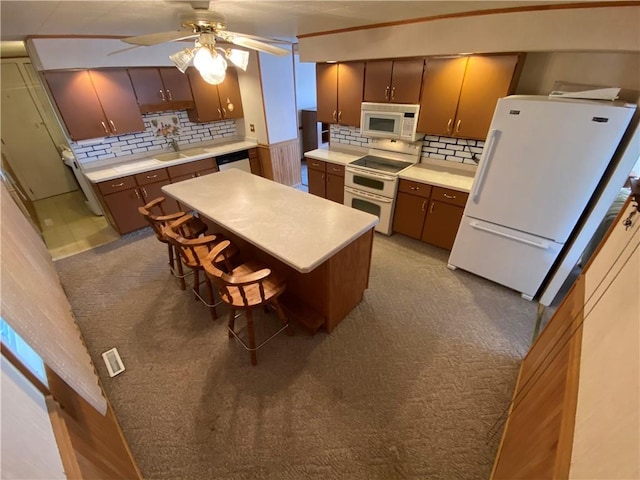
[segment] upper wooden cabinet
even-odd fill
[[[133,88],[126,69],[110,69],[108,70],[53,71],[42,73],[71,139],[76,141],[86,139],[144,131],[145,127],[136,100]]]
[[[364,102],[419,104],[424,64],[424,59],[417,60],[377,61],[366,62],[364,90]]]
[[[239,118],[243,117],[243,111],[237,72],[232,68],[227,69],[225,79],[220,85],[212,85],[204,81],[198,71],[193,68],[188,68],[187,73],[193,95],[194,104],[194,108],[188,110],[189,119],[193,122],[206,122]]]
[[[129,73],[135,92],[140,111],[144,113],[193,108],[194,102],[187,76],[175,68],[171,67],[150,68],[143,67],[139,68],[130,68]]]
[[[420,133],[485,140],[498,99],[512,93],[517,81],[521,65],[521,56],[515,54],[487,56],[477,55],[465,57],[431,58],[427,59],[423,78],[420,114],[417,129]]]
[[[360,111],[363,97],[365,62],[346,62],[337,64],[316,64],[317,104],[317,118],[319,122],[360,127]]]

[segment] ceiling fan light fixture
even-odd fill
[[[249,59],[249,52],[244,50],[234,49],[226,49],[225,54],[226,58],[233,64],[244,71],[246,71],[248,65]]]
[[[170,59],[179,70],[183,73],[185,73],[188,67],[191,65],[195,55],[194,50],[188,48],[173,54],[169,56]]]
[[[194,65],[204,80],[208,83],[215,85],[219,84],[223,82],[226,74],[227,63],[223,57],[213,50],[205,46],[198,48],[193,61]]]

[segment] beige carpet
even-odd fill
[[[279,336],[258,352],[258,367],[251,367],[247,352],[227,336],[224,319],[212,322],[206,309],[187,292],[180,290],[166,268],[166,250],[147,229],[100,248],[55,262],[106,391],[144,476],[149,479],[481,479],[489,477],[500,434],[490,439],[490,429],[509,404],[521,358],[527,350],[535,321],[536,307],[512,291],[462,271],[451,272],[446,267],[448,252],[398,235],[387,237],[376,233],[370,284],[363,302],[329,335],[321,332],[312,337],[297,326],[295,337]],[[108,378],[100,353],[117,346],[127,369],[120,377]],[[278,326],[275,317],[262,315],[265,330]]]

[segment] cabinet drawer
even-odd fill
[[[194,172],[176,177],[172,177],[171,181],[172,183],[176,183],[193,178],[213,173],[215,173],[219,170],[216,168],[209,168],[211,169],[201,170],[203,171]]]
[[[409,180],[404,179],[400,179],[398,191],[407,193],[426,198],[430,196],[432,190],[431,186],[426,184]]]
[[[135,175],[136,182],[140,186],[169,179],[168,178],[167,170],[163,168],[142,173]]]
[[[308,168],[324,172],[326,171],[326,162],[319,160],[307,158],[307,164]]]
[[[345,176],[345,169],[343,165],[326,162],[326,173],[331,174],[343,177]]]
[[[133,188],[137,186],[134,176],[128,176],[115,179],[98,183],[98,187],[100,191],[103,195],[108,195],[117,192]]]
[[[441,187],[433,187],[431,198],[434,200],[436,200],[454,205],[462,206],[464,207],[467,201],[468,195],[467,193]]]
[[[168,171],[169,175],[172,179],[207,169],[216,168],[217,166],[213,157],[212,157],[191,162],[173,166],[168,167]]]

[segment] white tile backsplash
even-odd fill
[[[474,155],[478,161],[484,146],[484,141],[428,135],[423,139],[422,157],[427,157],[472,165],[478,165],[473,159]],[[330,127],[330,140],[332,144],[342,144],[353,145],[363,147],[369,147],[369,139],[361,136],[359,128],[343,126],[332,124]]]
[[[154,135],[151,120],[167,114],[166,112],[144,114],[142,115],[146,130],[140,133],[109,137],[87,144],[87,142],[69,142],[71,147],[78,161],[82,164],[98,160],[102,160],[166,149],[171,149],[171,139],[175,138],[181,147],[186,147],[190,144],[197,144],[225,138],[237,137],[237,128],[235,119],[204,123],[194,123],[189,120],[186,110],[173,112],[178,116],[180,124],[180,135],[166,137]]]

